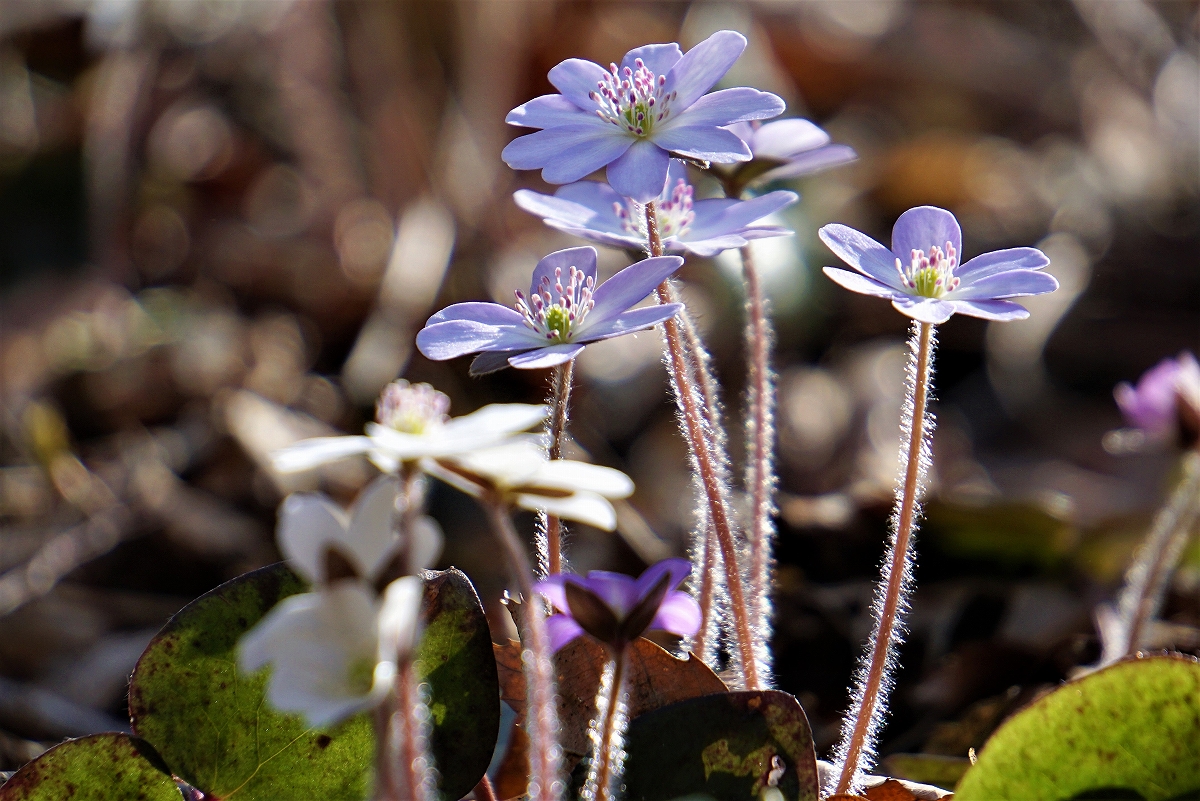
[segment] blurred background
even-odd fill
[[[1177,457],[1168,447],[1127,454],[1110,390],[1168,355],[1200,347],[1200,11],[1196,2],[1126,0],[922,2],[894,0],[657,3],[476,1],[0,0],[0,769],[13,769],[63,737],[125,727],[125,680],[146,642],[176,609],[224,580],[275,560],[274,509],[289,491],[321,488],[348,503],[373,469],[351,460],[303,477],[273,474],[266,454],[303,436],[360,432],[381,387],[399,375],[449,393],[457,415],[494,401],[541,401],[545,375],[517,370],[470,380],[467,360],[432,364],[413,351],[413,336],[430,313],[454,301],[511,298],[542,254],[577,243],[518,210],[509,195],[522,186],[548,191],[536,173],[515,174],[501,162],[507,110],[550,89],[545,72],[568,56],[608,63],[643,42],[678,41],[686,48],[722,27],[743,31],[751,44],[725,82],[771,90],[860,154],[860,161],[796,183],[804,200],[785,214],[797,236],[755,243],[778,329],[780,502],[777,684],[802,699],[823,756],[832,745],[852,666],[870,626],[867,605],[882,550],[896,465],[906,321],[885,302],[841,291],[819,273],[833,258],[815,238],[819,225],[838,220],[886,241],[895,216],[914,204],[944,205],[963,221],[966,254],[1034,243],[1048,253],[1061,290],[1029,301],[1030,320],[998,325],[957,317],[939,329],[934,482],[919,543],[918,589],[883,750],[966,756],[1012,708],[1099,655],[1092,608],[1113,596],[1132,551],[1170,484]],[[569,553],[576,567],[628,570],[683,549],[692,514],[686,465],[653,332],[590,346],[579,360],[572,426],[576,451],[627,471],[638,484],[615,536],[574,527]],[[742,384],[740,264],[734,255],[686,264],[683,290],[717,359],[738,459]],[[430,501],[448,536],[442,563],[466,569],[493,610],[504,582],[482,519],[464,496],[436,487]],[[1179,646],[1200,654],[1200,547],[1193,542],[1165,607]],[[616,272],[628,257],[602,251],[601,271]]]

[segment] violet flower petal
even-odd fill
[[[993,321],[1008,321],[1026,319],[1030,313],[1022,306],[1014,302],[1006,300],[986,300],[964,301],[957,300],[952,302],[956,312],[965,315]]]
[[[726,163],[749,161],[752,157],[750,150],[742,140],[730,131],[720,127],[702,126],[695,127],[678,125],[660,130],[656,130],[652,136],[654,144],[673,153],[695,159],[717,163]]]
[[[709,258],[727,250],[737,249],[746,245],[751,237],[738,234],[729,234],[722,236],[716,236],[694,241],[689,238],[685,240],[672,237],[664,241],[664,251],[689,253],[704,258]],[[781,233],[775,235],[791,234],[791,230],[775,229]]]
[[[668,591],[675,590],[690,574],[693,568],[690,560],[677,557],[673,557],[662,560],[647,568],[637,580],[638,599],[644,598],[657,584],[664,574],[671,575]]]
[[[595,114],[580,108],[561,94],[539,96],[511,110],[505,118],[506,123],[523,127],[543,129],[566,125],[582,125],[601,126],[610,125]]]
[[[530,296],[539,293],[542,279],[548,277],[552,291],[555,284],[555,269],[561,270],[561,282],[565,288],[568,282],[572,265],[594,280],[597,278],[597,251],[588,245],[560,250],[547,255],[540,260],[533,271],[529,292]]]
[[[690,107],[678,115],[669,118],[661,124],[661,130],[669,130],[678,127],[732,126],[746,120],[757,120],[776,116],[784,111],[785,103],[774,94],[747,87],[736,87],[710,93],[702,96]],[[743,139],[736,131],[729,132]]]
[[[956,289],[942,297],[946,300],[992,300],[1042,294],[1056,290],[1059,285],[1057,279],[1045,272],[1029,270],[1013,270],[995,274],[969,282],[965,281]]]
[[[604,323],[588,327],[577,335],[577,342],[591,342],[607,339],[650,328],[675,316],[683,308],[683,304],[673,303],[645,307],[628,311]]]
[[[907,296],[902,299],[893,299],[893,306],[902,313],[921,322],[933,324],[940,324],[946,322],[953,314],[955,310],[954,304],[950,302],[917,296]]]
[[[823,271],[826,276],[843,287],[854,292],[879,297],[894,298],[907,297],[904,293],[880,283],[870,277],[844,269],[824,266]]]
[[[543,178],[552,183],[567,183],[578,180],[621,156],[635,142],[633,138],[612,127],[598,127],[590,125],[564,125],[521,136],[509,143],[502,152],[502,157],[512,169],[543,169]]]
[[[738,232],[763,218],[797,202],[800,197],[791,191],[775,191],[764,195],[744,201],[720,199],[698,201],[694,206],[695,218],[686,236],[687,239],[702,239],[734,232]]]
[[[1040,270],[1049,264],[1049,259],[1043,252],[1035,248],[1020,247],[989,252],[975,257],[960,265],[955,271],[955,275],[966,284],[993,275],[1011,270]]]
[[[612,320],[649,295],[658,285],[682,266],[683,260],[676,256],[664,256],[645,259],[622,270],[599,286],[593,296],[594,305],[579,329],[582,333],[593,327]]]
[[[603,224],[601,217],[597,211],[572,200],[557,195],[546,195],[522,188],[513,194],[513,199],[517,206],[527,212],[546,220],[552,219],[561,224],[576,226]],[[595,183],[586,181],[578,183]]]
[[[513,308],[492,302],[464,302],[454,304],[439,311],[429,318],[425,325],[431,325],[452,320],[468,320],[494,326],[523,324],[523,316]]]
[[[549,71],[548,76],[550,82],[565,97],[580,108],[589,111],[596,107],[596,103],[590,98],[590,94],[596,90],[598,82],[605,80],[607,71],[596,63],[582,59],[572,58],[561,62]]]
[[[544,218],[543,222],[547,225],[560,231],[600,244],[624,250],[644,250],[646,245],[645,238],[629,233],[620,234],[599,229],[599,227],[570,225],[551,218]],[[664,252],[670,251],[666,240],[664,240]]]
[[[657,76],[666,74],[682,57],[683,53],[677,43],[651,44],[642,46],[629,51],[622,60],[620,66],[622,73],[626,67],[636,72],[636,60],[640,58],[649,70]]]
[[[902,263],[907,265],[910,259],[912,250],[922,250],[927,256],[933,246],[944,249],[948,241],[952,244],[957,254],[961,257],[962,250],[961,239],[961,229],[953,214],[941,208],[930,206],[922,206],[910,209],[901,214],[894,225],[892,235],[892,250],[896,257],[900,258]]]
[[[602,600],[616,615],[618,619],[623,619],[639,599],[637,582],[630,576],[618,572],[595,570],[588,573],[587,577],[569,576],[568,579],[586,588]]]
[[[821,240],[836,255],[859,272],[899,292],[904,293],[898,272],[895,265],[896,256],[889,249],[861,232],[840,224],[829,224],[821,228],[818,233]]]
[[[782,161],[789,161],[798,154],[820,148],[830,143],[831,137],[827,132],[807,119],[797,118],[790,118],[766,123],[755,129],[751,128],[751,138],[747,140],[756,158],[767,158]]]
[[[550,575],[534,584],[532,589],[545,597],[552,607],[562,612],[569,611],[564,585],[568,575],[560,573]]]
[[[551,367],[570,361],[583,349],[584,345],[573,343],[563,343],[525,352],[509,357],[508,362],[510,366],[520,369],[539,369]]]
[[[624,153],[608,164],[607,173],[608,182],[615,191],[640,203],[647,203],[656,199],[664,191],[670,159],[668,153],[649,140],[643,139],[632,143]]]
[[[760,182],[767,182],[809,175],[823,170],[855,161],[858,157],[853,148],[840,144],[831,144],[793,157],[786,163],[779,167],[769,170],[756,180]]]
[[[665,598],[652,622],[648,628],[667,631],[682,637],[690,637],[695,635],[700,628],[702,615],[699,605],[691,596],[682,592],[670,592]]]
[[[613,190],[607,183],[596,181],[582,181],[560,187],[555,193],[555,197],[579,204],[595,212],[598,217],[617,219],[614,209],[614,204],[618,204],[623,208],[626,204],[625,198]],[[674,174],[669,171],[669,175]]]
[[[689,50],[672,68],[667,74],[664,89],[666,93],[677,93],[672,102],[672,108],[679,110],[688,108],[710,89],[729,69],[740,56],[747,44],[746,38],[736,31],[719,31]]]
[[[582,627],[567,614],[555,614],[546,619],[545,623],[547,635],[549,638],[552,651],[556,652],[572,641],[585,633]]]
[[[416,343],[419,351],[431,360],[442,361],[483,350],[510,350],[541,346],[545,342],[533,331],[523,326],[491,326],[468,320],[450,320],[425,327],[417,334]]]

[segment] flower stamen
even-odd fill
[[[641,58],[635,61],[635,69],[627,67],[622,70],[613,62],[603,80],[596,82],[597,89],[588,95],[598,106],[596,113],[602,119],[624,129],[629,133],[639,137],[649,136],[655,125],[670,116],[670,102],[677,96],[676,92],[665,93],[666,75],[657,75],[646,66]]]
[[[594,277],[584,275],[582,271],[572,265],[566,287],[562,281],[562,268],[555,268],[553,284],[549,276],[543,276],[536,292],[527,298],[520,290],[515,292],[516,300],[515,308],[523,315],[526,326],[546,338],[550,343],[557,344],[569,342],[574,331],[594,305],[592,298],[595,287]]]
[[[687,233],[695,219],[694,202],[694,187],[681,177],[665,198],[661,197],[656,203],[657,218],[660,236],[664,239],[668,237],[680,237]],[[627,199],[624,205],[618,202],[613,203],[614,212],[620,220],[624,231],[641,236],[645,235],[643,206]]]
[[[947,240],[944,251],[937,246],[931,247],[928,255],[922,250],[914,248],[911,252],[911,263],[906,267],[897,256],[896,261],[896,268],[904,287],[915,295],[931,298],[939,298],[959,287],[960,279],[953,274],[958,264],[957,253],[952,243]]]
[[[376,419],[379,424],[407,434],[425,434],[439,428],[449,420],[450,398],[426,383],[412,384],[402,378],[385,387],[376,405]]]

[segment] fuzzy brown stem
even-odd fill
[[[715,571],[715,565],[716,545],[714,531],[712,525],[706,525],[705,532],[703,566],[697,600],[701,610],[701,623],[696,635],[693,639],[693,652],[703,660],[707,643],[707,637],[711,621],[714,604],[714,593],[713,578]]]
[[[919,341],[910,435],[907,451],[907,461],[897,528],[888,575],[888,581],[875,637],[871,645],[871,655],[863,693],[836,788],[834,793],[848,793],[855,776],[879,697],[889,654],[892,648],[904,581],[909,542],[913,530],[919,483],[928,390],[928,380],[933,325],[920,322]]]
[[[402,778],[398,770],[397,747],[393,733],[393,719],[399,706],[394,692],[389,694],[374,711],[374,723],[376,738],[376,752],[374,801],[400,801],[409,797],[406,787],[402,787]]]
[[[716,461],[706,434],[705,413],[698,405],[692,374],[687,361],[684,342],[678,325],[672,318],[663,323],[668,347],[670,366],[683,413],[686,438],[698,468],[707,501],[709,522],[713,529],[721,551],[732,612],[737,649],[745,688],[749,690],[759,689],[749,618],[738,563],[733,528]],[[662,248],[654,204],[646,204],[646,219],[652,256],[662,256]],[[670,286],[665,282],[656,289],[659,303],[670,303]]]
[[[593,757],[596,761],[595,774],[596,801],[614,801],[613,786],[615,777],[612,756],[614,740],[619,736],[618,725],[626,675],[627,648],[622,648],[613,655],[613,676],[604,719],[601,725],[601,737]]]
[[[558,744],[558,723],[552,651],[545,623],[543,604],[534,591],[532,568],[505,504],[500,499],[488,498],[485,502],[490,522],[503,551],[513,578],[522,597],[523,617],[522,636],[523,648],[522,659],[527,687],[527,731],[530,741],[529,759],[530,779],[528,794],[529,801],[559,801],[565,788],[561,775],[561,749]]]
[[[432,758],[428,749],[428,735],[426,718],[428,711],[420,690],[420,680],[414,663],[410,660],[400,667],[397,683],[399,694],[403,700],[402,707],[394,717],[394,727],[402,730],[399,742],[398,754],[402,776],[411,792],[400,798],[410,798],[414,801],[432,801],[437,795],[435,783],[431,774],[433,769]]]
[[[775,481],[772,460],[772,434],[775,397],[772,390],[769,358],[772,335],[766,309],[766,302],[751,248],[748,244],[740,249],[746,290],[748,378],[748,423],[747,486],[752,500],[750,591],[756,617],[755,631],[762,637],[769,636],[769,608],[771,547],[774,534],[772,523]],[[760,651],[765,650],[765,644],[760,643]]]
[[[551,402],[552,412],[549,424],[549,432],[548,455],[551,460],[562,459],[562,443],[568,419],[569,399],[573,375],[573,359],[555,368],[553,373]],[[546,515],[545,526],[547,552],[545,559],[545,566],[549,574],[560,574],[562,567],[561,543],[562,535],[562,524],[559,517],[552,515]]]

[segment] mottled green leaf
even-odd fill
[[[626,801],[664,801],[690,795],[707,795],[719,801],[740,801],[756,797],[766,784],[776,756],[783,761],[778,787],[788,801],[817,801],[818,789],[816,760],[809,724],[798,702],[791,695],[777,691],[723,693],[690,699],[639,716],[630,723],[626,745],[628,753],[624,778]]]
[[[130,709],[135,731],[155,745],[176,774],[213,798],[252,801],[360,801],[369,794],[375,740],[369,715],[360,715],[328,730],[310,729],[301,717],[275,711],[265,702],[266,669],[250,676],[236,668],[237,641],[281,599],[307,589],[285,565],[278,564],[241,576],[194,601],[178,613],[153,640],[136,667],[130,684]],[[423,676],[431,684],[430,705],[434,726],[433,747],[447,797],[458,798],[472,788],[486,768],[495,743],[499,718],[498,689],[486,620],[470,582],[460,571],[426,574],[427,635],[418,654]]]
[[[67,741],[49,750],[17,771],[0,789],[0,801],[158,801],[181,801],[182,795],[161,758],[147,742],[124,734],[105,733]]]
[[[1142,798],[1152,801],[1200,795],[1200,660],[1176,655],[1127,660],[1065,684],[1013,716],[992,735],[957,788],[957,801],[993,801],[1009,799],[1057,801],[1074,798]]]

